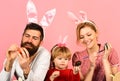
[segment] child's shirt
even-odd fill
[[[80,81],[80,77],[79,73],[75,74],[73,74],[73,70],[71,69],[60,70],[54,69],[49,69],[46,76],[45,81],[50,81],[50,77],[54,71],[59,71],[60,73],[60,75],[53,80],[55,81]]]

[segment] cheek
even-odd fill
[[[98,41],[98,37],[96,35],[91,38],[96,41],[97,39]]]
[[[83,43],[84,41],[84,39],[80,39],[80,43]]]
[[[55,65],[59,63],[59,61],[55,59],[54,61],[53,61]]]
[[[32,44],[36,46],[38,46],[42,43],[38,41],[37,41],[33,41]]]
[[[65,61],[66,64],[70,63],[69,62],[69,60]]]
[[[86,41],[84,39],[80,39],[80,44],[84,46],[85,43],[86,45]]]

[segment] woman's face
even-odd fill
[[[80,40],[81,44],[82,44],[88,48],[92,48],[96,43],[97,45],[97,32],[96,32],[88,26],[83,27],[80,31]]]

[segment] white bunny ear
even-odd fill
[[[31,22],[38,23],[37,15],[37,11],[35,6],[33,2],[30,0],[29,0],[26,6],[26,10],[28,22]]]
[[[59,39],[59,43],[65,44],[68,38],[68,35],[66,35],[62,40],[62,36],[60,34]]]
[[[62,41],[62,36],[60,34],[58,41],[58,43],[61,43]]]
[[[75,14],[70,11],[67,12],[67,13],[70,18],[76,23],[74,24],[78,24],[80,21],[80,19],[76,16],[75,15]]]
[[[80,13],[80,18],[83,22],[86,21],[87,21],[87,13],[83,11],[78,12]]]
[[[44,16],[43,14],[43,18],[41,19],[40,24],[44,27],[45,27],[49,26],[52,22],[54,18],[54,17],[56,14],[56,9],[54,9],[56,8],[52,9],[46,12]]]
[[[65,44],[68,38],[68,35],[66,35],[63,39],[62,43]]]

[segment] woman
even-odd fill
[[[80,52],[79,50],[79,52],[75,52],[73,55],[72,60],[73,65],[74,65],[76,61],[80,60],[82,63],[80,67],[80,71],[79,71],[81,78],[82,81],[84,80],[85,81],[112,81],[112,79],[111,75],[113,75],[117,73],[118,71],[118,66],[119,60],[116,52],[111,46],[109,43],[107,43],[103,46],[100,44],[98,44],[98,31],[94,22],[90,21],[84,21],[86,22],[79,23],[77,26],[76,32],[77,38],[77,42],[81,44],[86,47],[86,49]]]

